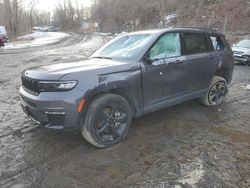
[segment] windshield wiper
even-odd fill
[[[91,57],[93,58],[106,59],[113,59],[111,57],[99,56],[93,56],[95,57]]]

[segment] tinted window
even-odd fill
[[[181,55],[180,44],[180,37],[178,33],[168,33],[161,37],[151,49],[149,53],[149,58],[156,60],[157,59],[162,59],[166,58],[179,56]]]
[[[183,34],[184,40],[184,53],[186,54],[190,54],[206,52],[210,50],[207,42],[206,37],[204,34],[200,33],[185,33]]]
[[[210,36],[211,41],[213,45],[214,50],[223,50],[224,48],[223,42],[222,41],[220,37],[218,36]]]

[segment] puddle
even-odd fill
[[[245,133],[237,130],[224,128],[220,127],[215,127],[217,128],[214,128],[216,133],[223,135],[229,136],[231,140],[231,141],[239,143],[245,143],[250,144],[250,135],[249,133]]]

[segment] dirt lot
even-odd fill
[[[244,86],[250,83],[250,67],[242,66],[236,66],[229,94],[224,104],[218,107],[206,107],[201,105],[195,100],[147,115],[133,121],[133,125],[126,140],[116,146],[106,149],[96,149],[86,142],[79,133],[66,133],[47,130],[32,124],[21,110],[19,102],[18,91],[20,84],[20,72],[29,67],[51,63],[64,62],[80,59],[86,56],[107,40],[108,38],[94,35],[84,35],[72,34],[68,38],[55,44],[42,47],[10,50],[0,49],[0,155],[0,187],[11,187],[15,188],[30,187],[58,187],[62,188],[77,187],[164,187],[168,188],[195,187],[250,187],[250,91],[245,90]]]

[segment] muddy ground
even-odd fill
[[[38,65],[76,60],[85,57],[109,39],[103,36],[71,34],[71,36],[55,44],[32,48],[9,50],[0,49],[0,187],[11,187],[15,188],[30,187],[56,187],[60,188],[81,187],[171,187],[177,188],[184,187],[250,187],[250,91],[244,89],[245,84],[250,84],[250,67],[236,65],[233,80],[230,87],[230,92],[224,104],[217,107],[206,107],[201,105],[195,100],[147,115],[133,121],[132,127],[126,140],[116,146],[106,149],[96,149],[85,141],[79,133],[69,133],[47,130],[33,124],[22,111],[19,102],[18,91],[20,84],[20,74],[22,70]]]

